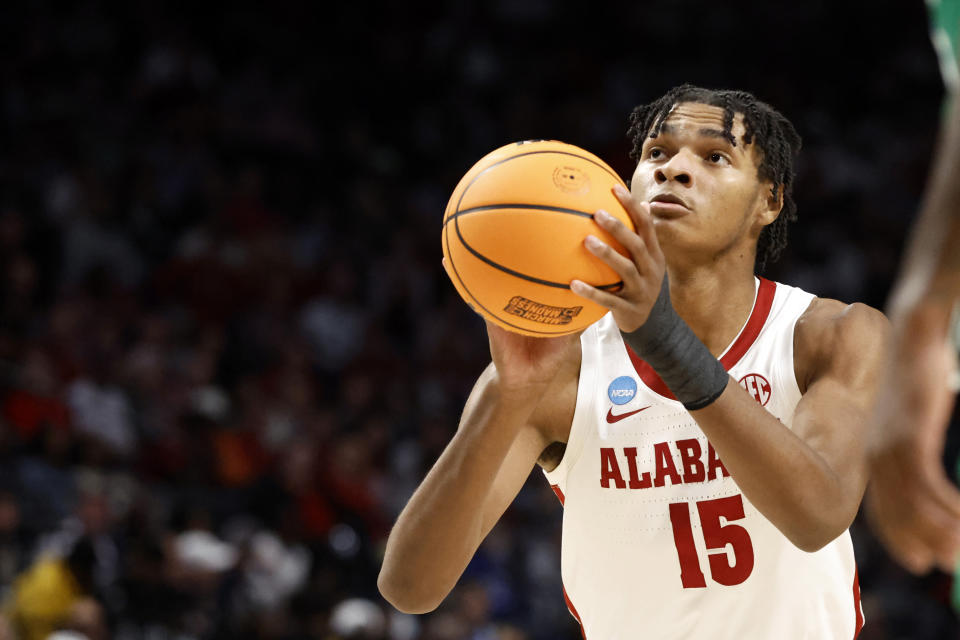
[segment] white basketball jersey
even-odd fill
[[[545,474],[564,506],[561,571],[567,604],[587,640],[752,639],[826,640],[855,638],[863,624],[852,543],[848,531],[814,554],[799,550],[744,497],[693,418],[673,396],[651,368],[626,347],[610,314],[582,333],[582,361],[576,409],[565,453],[559,467]],[[794,324],[815,297],[799,289],[758,278],[754,309],[739,335],[720,358],[722,365],[771,413],[789,428],[801,395],[794,374],[793,349]]]

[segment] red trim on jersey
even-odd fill
[[[769,316],[776,290],[776,283],[761,277],[756,298],[752,312],[739,336],[727,351],[720,359],[722,366],[728,371],[735,366],[755,341]],[[629,357],[633,364],[638,375],[649,388],[658,394],[670,399],[676,399],[654,369],[637,355],[629,346],[625,345]]]
[[[580,626],[582,636],[584,640],[586,640],[586,635],[580,617],[568,595],[564,586],[563,593],[566,604],[571,614],[576,620]]]
[[[551,488],[557,497],[563,507],[565,501],[565,497],[558,485],[550,484]]]
[[[855,572],[853,584],[853,593],[856,623],[855,632],[853,636],[854,640],[858,637],[864,625],[864,617],[862,612],[861,597],[858,579],[858,573],[855,566]]]
[[[579,615],[569,596],[566,591],[565,587],[563,587],[563,594],[566,605],[569,611],[578,623],[580,626],[582,637],[586,640],[585,632]],[[565,502],[565,497],[559,486],[555,484],[549,485],[563,506]]]

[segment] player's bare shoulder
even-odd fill
[[[816,380],[822,376],[827,375],[845,380],[854,386],[869,384],[878,373],[886,356],[890,329],[888,320],[880,311],[862,303],[847,304],[830,298],[815,298],[797,321],[794,332],[794,364],[797,382],[802,393]]]

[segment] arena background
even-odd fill
[[[924,183],[943,96],[922,2],[564,2],[557,0],[212,4],[137,1],[5,3],[0,12],[0,386],[0,584],[8,618],[33,621],[29,638],[47,635],[30,615],[50,616],[56,584],[36,570],[41,551],[70,557],[72,570],[90,578],[94,598],[84,610],[68,597],[73,625],[98,638],[319,638],[555,640],[580,637],[565,609],[559,579],[560,505],[536,472],[437,613],[417,618],[392,613],[376,592],[375,581],[389,524],[452,434],[469,387],[489,359],[483,326],[456,295],[440,267],[440,221],[447,196],[463,172],[484,153],[513,140],[549,137],[584,146],[629,176],[626,115],[682,81],[752,91],[791,117],[805,141],[796,188],[800,214],[785,255],[766,275],[823,295],[882,306]],[[951,577],[938,574],[915,580],[891,563],[860,519],[852,528],[867,620],[862,639],[955,638],[957,622],[947,606]]]

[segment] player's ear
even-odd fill
[[[782,185],[774,185],[770,182],[766,182],[762,185],[760,196],[761,200],[759,208],[757,222],[762,226],[767,226],[776,220],[782,210],[784,198],[783,197],[784,190]]]

